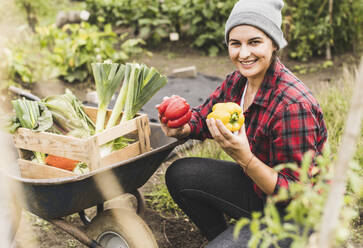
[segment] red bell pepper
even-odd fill
[[[162,101],[162,103],[157,107],[160,114],[161,115],[163,115],[169,103],[177,97],[179,96],[173,96],[171,97],[170,97]]]
[[[158,110],[161,118],[161,122],[165,124],[167,124],[168,127],[172,128],[176,128],[180,127],[184,125],[190,120],[192,112],[191,113],[190,106],[185,99],[179,96],[173,95],[175,96],[170,97],[165,100],[158,106]]]
[[[188,109],[187,113],[183,115],[179,118],[171,120],[168,120],[167,125],[168,127],[173,128],[177,128],[184,125],[185,124],[190,120],[192,113],[190,109]]]

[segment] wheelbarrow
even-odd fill
[[[58,226],[88,247],[120,248],[158,247],[153,234],[140,216],[143,212],[144,204],[143,198],[139,191],[140,187],[144,185],[167,157],[171,155],[174,148],[184,142],[164,135],[159,124],[150,123],[151,134],[150,139],[152,150],[127,160],[91,172],[87,174],[72,177],[48,179],[28,179],[13,175],[7,175],[11,183],[15,188],[19,187],[23,193],[21,198],[15,200],[18,205],[32,213]],[[104,203],[121,195],[135,196],[137,204],[136,211],[133,211],[129,208],[117,208],[105,209]],[[79,228],[67,222],[64,217],[75,214],[79,214],[80,218],[84,224],[84,228]],[[91,219],[86,215],[85,210],[92,207],[97,209],[96,216]],[[100,182],[110,182],[106,190],[99,187]]]

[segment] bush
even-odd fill
[[[326,46],[329,42],[334,52],[341,52],[352,51],[353,48],[358,49],[361,45],[363,17],[362,16],[363,7],[358,0],[348,0],[334,1],[333,7],[332,20],[329,19],[329,14],[328,1],[324,0],[297,0],[285,0],[286,5],[283,11],[283,27],[285,35],[289,43],[289,53],[290,57],[305,61],[314,56],[324,55],[326,51]]]
[[[87,8],[91,13],[91,23],[97,24],[110,23],[114,26],[130,27],[135,35],[139,35],[154,45],[159,45],[162,40],[168,37],[169,32],[178,32],[183,39],[191,40],[191,46],[205,51],[210,55],[215,55],[226,49],[224,42],[224,25],[236,0],[229,0],[222,2],[215,0],[140,0],[136,1],[126,0],[86,0]],[[334,0],[332,21],[329,21],[328,0],[285,0],[285,7],[283,11],[283,28],[286,38],[289,42],[288,53],[292,58],[305,61],[314,56],[324,55],[326,51],[326,46],[329,42],[335,53],[362,49],[363,6],[359,0]]]
[[[190,39],[192,46],[206,51],[211,55],[217,55],[220,51],[225,49],[224,41],[224,24],[232,8],[235,1],[227,1],[223,3],[216,0],[203,1],[205,0],[140,0],[136,1],[126,0],[121,1],[113,0],[109,1],[105,0],[87,0],[87,10],[91,13],[90,22],[96,24],[110,23],[116,27],[127,27],[132,29],[134,34],[145,40],[153,45],[158,45],[163,40],[169,37],[169,32],[178,32],[183,39]]]
[[[26,46],[14,48],[10,53],[13,56],[9,56],[8,65],[10,69],[10,78],[19,80],[25,83],[31,83],[40,79],[34,73],[43,69],[43,81],[54,77],[58,77],[67,82],[72,83],[86,80],[91,77],[92,71],[90,66],[92,62],[102,62],[106,60],[110,60],[116,63],[124,63],[132,57],[144,51],[141,47],[144,43],[141,39],[125,39],[126,34],[119,36],[113,32],[110,25],[105,25],[104,30],[100,31],[97,26],[91,25],[88,23],[68,24],[59,29],[54,25],[45,26],[36,28],[36,34],[33,39],[38,41],[31,50]],[[47,78],[44,74],[45,71],[51,72]],[[29,42],[34,44],[34,40]],[[33,62],[36,58],[36,63]]]
[[[58,71],[58,76],[68,82],[82,81],[87,79],[91,74],[91,63],[96,61],[101,62],[105,60],[110,60],[116,63],[123,63],[132,56],[142,51],[139,45],[143,43],[142,40],[124,40],[125,35],[118,37],[112,30],[110,25],[106,25],[103,31],[99,31],[97,27],[84,22],[80,24],[68,24],[59,29],[53,25],[46,27],[41,27],[37,29],[40,44],[43,48],[48,49],[47,57]],[[122,45],[117,50],[116,45],[121,41],[123,41]]]
[[[117,0],[87,0],[87,9],[91,14],[89,21],[90,23],[99,25],[102,28],[105,24],[109,23],[116,27],[130,28],[132,31],[132,35],[136,35],[140,38],[147,40],[150,44],[159,44],[163,38],[168,37],[172,27],[170,19],[162,9],[162,5],[161,1],[147,0],[137,0],[139,1],[125,0],[121,1]]]

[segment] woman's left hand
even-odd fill
[[[234,135],[230,130],[228,130],[220,120],[211,118],[206,120],[209,130],[212,136],[220,145],[226,153],[230,156],[237,162],[243,165],[247,164],[249,159],[251,158],[252,154],[247,137],[245,129],[245,125],[243,125],[238,133],[238,135]]]

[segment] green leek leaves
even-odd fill
[[[107,112],[107,108],[116,89],[120,84],[125,72],[125,66],[114,63],[91,63],[94,79],[95,79],[96,89],[98,96],[99,102],[99,106],[97,114],[96,127],[96,132],[100,132],[104,130],[106,113]]]

